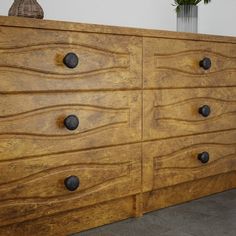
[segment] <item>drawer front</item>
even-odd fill
[[[0,226],[31,220],[54,214],[84,207],[106,201],[140,193],[141,189],[141,144],[134,144],[134,145],[96,149],[85,151],[79,151],[63,153],[59,154],[27,158],[14,161],[8,160],[1,160],[0,167],[1,178],[0,187]],[[66,187],[64,181],[71,176],[75,176],[79,179],[80,185],[75,191],[69,191]]]
[[[142,39],[137,37],[87,33],[70,32],[35,29],[28,29],[9,27],[0,27],[0,33],[1,39],[0,62],[1,66],[0,71],[0,92],[39,91],[46,91],[51,90],[55,91],[76,90],[105,89],[136,88],[141,87],[142,55]],[[64,58],[69,53],[75,53],[79,62],[75,68],[70,68],[64,64]],[[70,59],[74,62],[75,56]]]
[[[217,133],[200,135],[156,141],[145,143],[143,145],[143,191],[146,192],[153,190],[175,185],[186,182],[193,181],[211,176],[229,172],[236,171],[236,130],[232,131],[228,131]],[[201,161],[201,153],[208,153],[209,157],[209,161],[205,163]]]
[[[225,88],[205,89],[196,89],[160,90],[144,91],[144,139],[149,140],[165,138],[179,136],[197,134],[232,129],[236,129],[236,88]],[[207,113],[200,111],[207,106],[210,111],[209,116],[205,117]]]
[[[203,87],[236,86],[236,44],[229,44],[209,42],[182,40],[144,38],[144,88],[176,88],[199,87]],[[205,58],[209,58],[211,61],[211,67],[207,69],[209,67],[202,68],[199,63]]]
[[[141,93],[137,91],[121,92],[93,92],[69,93],[57,94],[53,93],[43,94],[22,94],[0,95],[0,146],[1,160],[24,158],[31,156],[45,155],[78,150],[87,148],[129,143],[141,140]],[[64,120],[71,115],[75,115],[79,121],[79,127],[73,131],[68,130],[64,124]]]
[[[41,235],[53,236],[58,235],[56,236],[74,235],[75,231],[76,233],[100,226],[105,225],[129,218],[134,216],[134,196],[128,196],[130,197],[121,198],[106,202],[79,209],[75,209],[70,211],[60,212],[62,213],[39,218],[32,221],[24,221],[20,223],[16,224],[8,225],[0,227],[0,236],[11,236],[15,235],[20,236],[43,236]]]

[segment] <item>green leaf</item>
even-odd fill
[[[181,5],[197,5],[201,2],[204,1],[204,4],[207,4],[211,2],[211,0],[174,0],[174,3],[172,5],[176,7],[176,12],[178,12],[180,8]]]

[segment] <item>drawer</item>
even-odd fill
[[[0,165],[1,180],[0,185],[0,194],[1,198],[0,203],[0,226],[34,220],[40,218],[65,212],[73,209],[77,209],[107,201],[137,194],[141,192],[141,144],[136,144],[132,145],[122,146],[80,151],[69,151],[65,153],[50,155],[44,155],[37,157],[30,157],[14,161],[10,160],[1,160]],[[64,180],[72,176],[76,176],[80,183],[78,188],[74,191],[69,191],[66,187]]]
[[[113,35],[50,30],[10,27],[0,27],[0,33],[1,39],[0,62],[1,66],[0,71],[0,92],[41,91],[46,91],[50,90],[54,91],[104,89],[141,88],[142,66],[142,39],[137,37]],[[70,57],[65,57],[69,53],[75,53]],[[78,60],[78,65],[74,68],[68,68],[76,65],[76,60]],[[64,64],[64,57],[69,64]]]
[[[236,86],[236,44],[226,43],[206,42],[185,40],[144,38],[144,88],[172,88],[203,87]],[[205,58],[209,58],[211,61],[211,68],[209,69],[201,67],[199,63]]]
[[[227,173],[213,176],[195,181],[187,182],[173,186],[168,187],[147,192],[143,194],[143,212],[145,213],[167,207],[191,201],[214,194],[220,193],[226,191],[236,188],[236,181],[235,183],[236,175],[236,171]]]
[[[184,89],[170,90],[166,89],[160,90],[144,91],[144,139],[147,140],[158,139],[171,137],[188,135],[227,130],[236,128],[236,88],[221,88],[209,89],[204,88],[200,89]]]
[[[153,190],[172,186],[187,182],[194,181],[208,177],[230,172],[236,171],[236,130],[223,132],[185,137],[148,142],[143,144],[143,191],[146,192]],[[206,154],[208,153],[209,160],[207,163]],[[201,155],[204,153],[205,156]]]
[[[32,221],[24,221],[20,223],[8,225],[0,227],[0,236],[11,236],[15,235],[20,236],[43,236],[41,235],[53,236],[58,235],[56,236],[74,235],[76,231],[76,233],[112,223],[132,217],[134,217],[134,213],[135,209],[133,204],[134,200],[134,196],[128,196],[128,197],[117,199],[83,208],[79,209],[75,209],[70,211],[60,212],[62,213],[39,218]]]
[[[47,155],[90,148],[128,143],[141,141],[141,93],[137,91],[119,91],[115,92],[87,92],[73,93],[21,94],[8,94],[0,95],[0,146],[1,160],[24,158],[31,156]],[[72,115],[76,116],[79,122],[78,128],[74,130],[70,130],[64,125],[64,121]]]

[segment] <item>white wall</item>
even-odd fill
[[[49,19],[70,21],[90,23],[114,25],[147,28],[174,30],[176,29],[176,17],[174,9],[171,5],[174,0],[38,0],[44,9],[45,13],[45,19]],[[199,32],[202,33],[226,35],[231,35],[236,36],[236,0],[212,0],[211,4],[203,6],[203,3],[199,7]],[[0,15],[7,15],[8,10],[13,1],[14,0],[0,0]]]

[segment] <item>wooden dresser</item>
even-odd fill
[[[236,38],[182,33],[81,24],[7,17],[0,17],[0,236],[33,236],[51,235],[63,236],[131,217],[139,217],[144,213],[230,189],[236,188]]]

